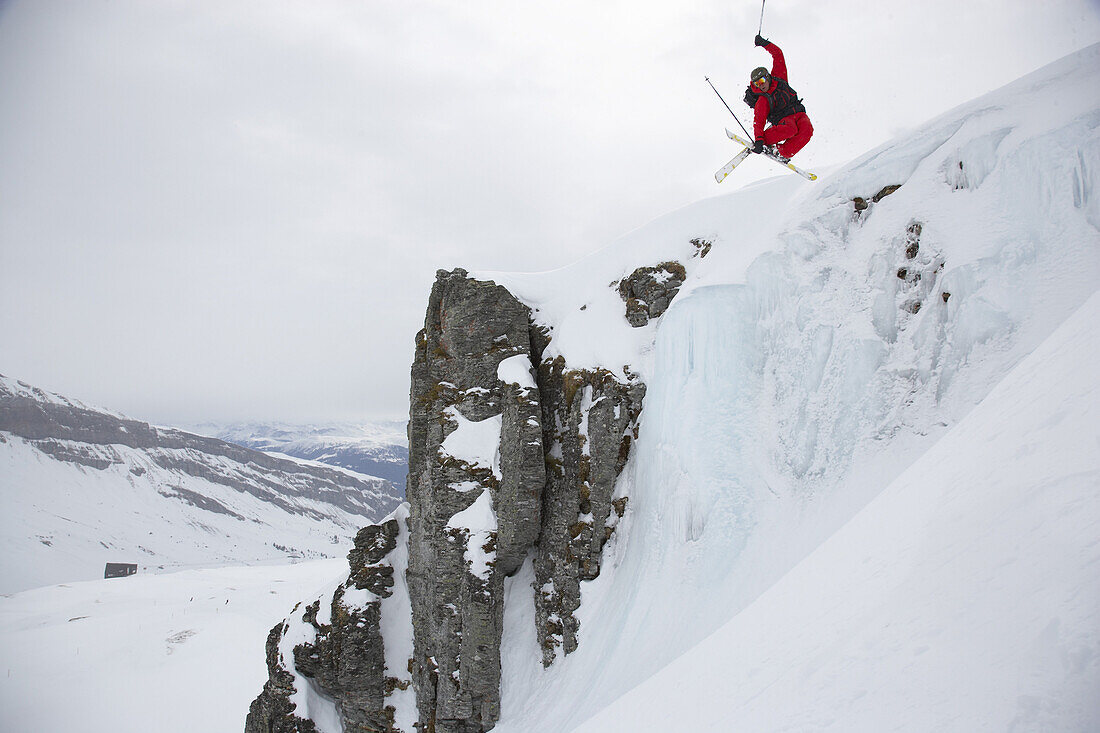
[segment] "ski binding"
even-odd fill
[[[772,153],[766,152],[763,155],[805,178],[812,181],[817,179],[816,175],[800,168],[789,161],[784,162]],[[726,128],[726,133],[729,138],[745,146],[751,152],[752,143]]]

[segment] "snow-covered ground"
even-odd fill
[[[249,704],[267,680],[264,649],[267,633],[300,599],[313,597],[330,578],[348,571],[345,559],[266,567],[208,569],[67,584],[33,590],[0,599],[0,730],[30,732],[80,731],[84,733],[225,733],[242,731]]]
[[[1100,416],[1095,328],[1100,302],[1100,46],[1093,46],[928,123],[811,184],[790,174],[682,209],[641,228],[576,265],[540,275],[487,274],[536,307],[536,318],[555,332],[547,357],[562,353],[572,366],[638,371],[648,385],[640,437],[618,488],[631,498],[599,578],[583,587],[579,650],[543,671],[535,638],[530,563],[507,582],[500,733],[555,733],[572,730],[993,730],[1095,730],[1100,682],[1099,563]],[[169,622],[174,610],[160,591],[117,603],[125,618],[142,617],[134,648],[115,666],[108,647],[84,632],[59,587],[0,598],[0,648],[15,683],[4,687],[3,727],[51,730],[64,712],[43,701],[90,683],[129,682],[143,663],[149,685],[194,705],[195,692],[172,676],[168,638],[200,625]],[[630,328],[614,283],[636,268],[672,259],[687,264],[689,279],[664,317],[642,328]],[[182,643],[207,670],[260,665],[265,630],[308,593],[284,600],[281,611],[238,631],[241,645],[221,650]],[[25,636],[54,653],[88,637],[101,656],[60,679],[21,645]],[[111,583],[162,582],[207,589],[245,582],[225,570],[79,585],[84,609]],[[140,701],[86,717],[82,730],[147,730],[148,705]],[[263,679],[257,674],[229,716],[229,689],[210,693],[226,714],[192,730],[237,730]],[[898,184],[903,186],[856,216],[852,200]],[[315,566],[321,586],[344,570],[334,564]],[[693,237],[712,241],[711,253],[700,259]]]

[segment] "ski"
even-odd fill
[[[773,155],[765,152],[764,155],[783,166],[805,178],[812,181],[817,180],[817,176],[796,166],[789,161],[784,162]],[[727,128],[726,133],[729,138],[744,145],[748,148],[751,148],[753,143],[741,137]]]
[[[724,166],[720,170],[715,173],[715,180],[720,183],[743,161],[751,154],[751,150],[746,148],[732,159]]]

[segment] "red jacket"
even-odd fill
[[[776,44],[770,42],[763,48],[770,53],[773,58],[773,64],[771,72],[771,86],[765,91],[769,93],[774,92],[777,86],[776,77],[788,81],[786,64],[782,51]],[[754,110],[754,139],[762,139],[767,117],[770,111],[770,105],[767,97],[762,93],[757,99]]]

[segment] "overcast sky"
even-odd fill
[[[757,1],[672,2],[367,0],[279,2],[219,0],[0,0],[0,373],[163,425],[240,419],[341,420],[406,416],[412,347],[436,268],[540,271],[564,266],[661,214],[776,172],[755,159],[718,187],[711,175],[738,150],[721,131],[733,120],[703,79],[709,75],[737,113],[749,70],[770,60],[752,45],[761,9]],[[813,170],[840,163],[963,102],[1100,39],[1100,0],[769,0],[763,32],[785,50],[792,84],[804,98],[817,133],[798,161]]]

